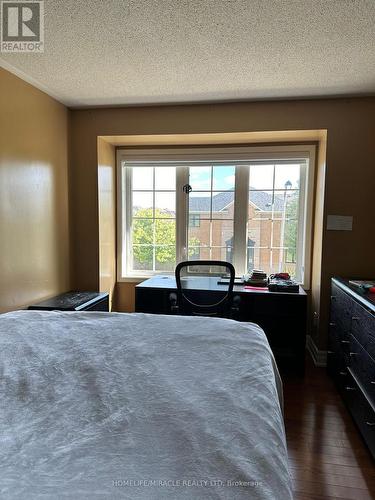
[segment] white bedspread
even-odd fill
[[[0,499],[162,499],[258,499],[281,500],[292,499],[282,414],[277,391],[278,374],[273,365],[273,358],[263,332],[257,326],[222,319],[90,312],[76,313],[22,311],[0,315]]]

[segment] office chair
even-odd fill
[[[173,314],[226,317],[227,318],[235,316],[239,306],[238,297],[234,300],[232,296],[235,276],[235,270],[232,264],[224,261],[205,260],[193,261],[185,261],[178,264],[175,270],[175,274],[177,287],[177,294],[174,293],[170,294],[171,311]],[[225,277],[225,284],[219,284],[217,283]]]

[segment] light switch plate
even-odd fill
[[[327,218],[327,230],[348,231],[352,231],[353,221],[353,216],[332,215],[328,215]]]

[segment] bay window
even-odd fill
[[[184,150],[169,149],[161,150],[118,150],[119,279],[147,277],[157,273],[173,273],[176,263],[182,260],[202,259],[225,260],[234,263],[238,277],[254,268],[263,269],[266,273],[287,272],[302,284],[308,287],[314,158],[314,146],[300,146],[198,149]]]

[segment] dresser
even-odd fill
[[[300,286],[299,293],[271,292],[267,289],[261,290],[248,289],[242,285],[235,285],[233,289],[233,295],[240,298],[236,319],[240,321],[251,322],[258,324],[263,328],[279,366],[284,372],[291,371],[300,375],[304,374],[307,305],[307,295]],[[156,276],[137,285],[135,289],[135,308],[136,312],[159,314],[171,314],[170,294],[176,291],[176,282],[173,276]],[[209,294],[219,297],[223,292],[223,287],[217,282],[217,278],[211,278],[209,286],[194,288],[189,287],[198,294]]]
[[[375,295],[364,292],[360,289],[350,285],[349,280],[338,278],[333,278],[331,284],[331,304],[328,355],[327,367],[329,373],[333,378],[342,397],[373,457],[375,458]]]

